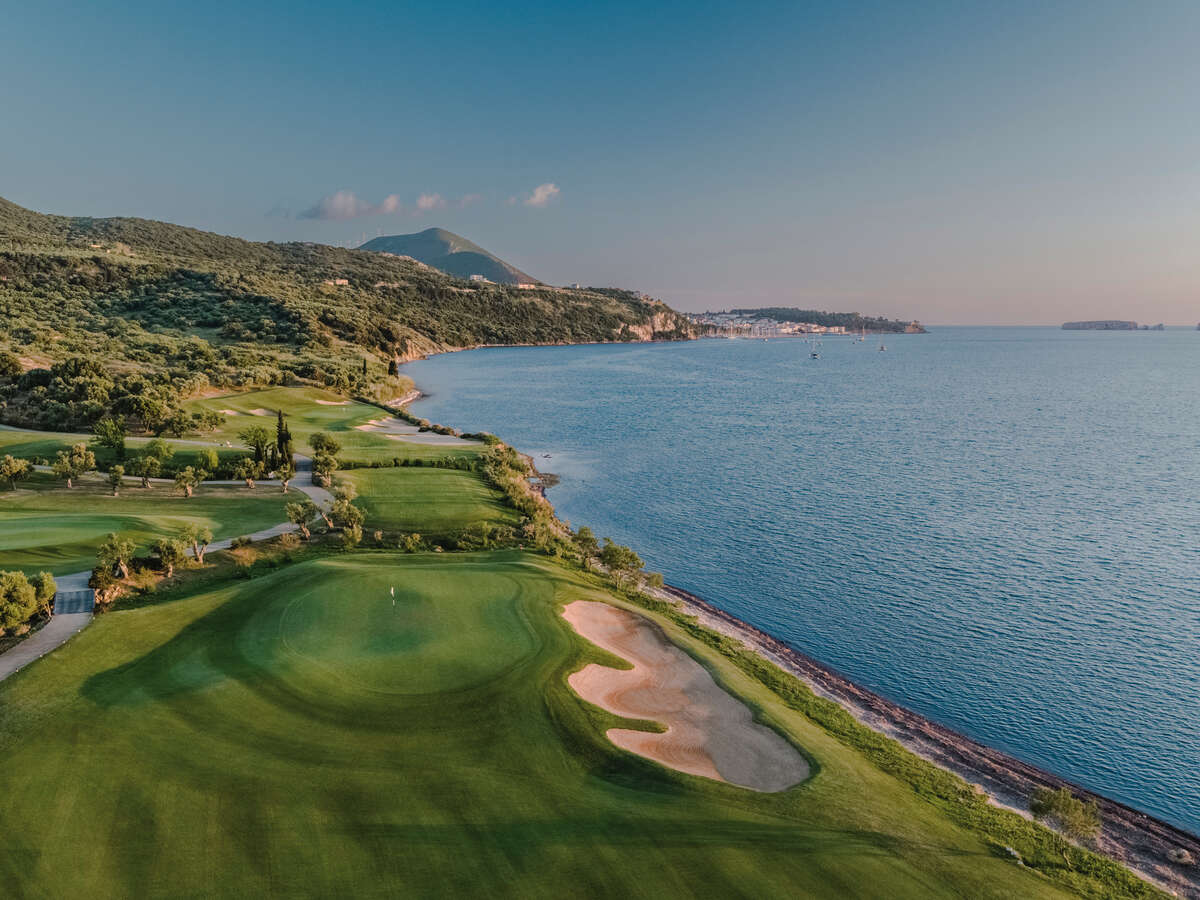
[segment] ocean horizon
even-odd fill
[[[824,338],[815,361],[803,339],[709,340],[680,343],[482,349],[438,356],[403,367],[426,395],[412,409],[435,422],[494,432],[562,480],[548,492],[561,517],[634,547],[665,579],[764,630],[869,688],[953,729],[1197,834],[1200,828],[1200,594],[1195,585],[1200,553],[1200,503],[1193,485],[1200,463],[1200,425],[1192,414],[1200,370],[1194,328],[1170,328],[1164,332],[1066,332],[1056,327],[932,327],[930,334]]]

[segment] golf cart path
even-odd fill
[[[54,612],[49,622],[33,635],[0,655],[0,681],[61,646],[90,623],[92,616],[92,592],[88,586],[91,570],[55,577],[57,589]],[[334,501],[331,492],[313,482],[311,458],[296,455],[296,477],[289,483],[307,496],[320,507],[327,507]],[[260,541],[298,530],[298,526],[286,521],[250,535],[253,541]],[[231,546],[233,538],[211,542],[206,551],[228,550]],[[203,483],[221,485],[242,484],[242,481],[218,480]],[[257,483],[264,486],[282,486],[278,480],[265,480]],[[131,480],[140,482],[140,478],[129,476]],[[170,481],[166,479],[152,479],[156,481]],[[188,555],[194,555],[189,547]]]

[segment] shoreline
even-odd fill
[[[1102,822],[1095,844],[1096,851],[1123,864],[1144,879],[1175,896],[1200,900],[1200,836],[1081,786],[953,730],[861,686],[839,672],[765,632],[689,592],[666,584],[657,593],[708,628],[742,642],[747,648],[805,683],[818,695],[839,704],[864,725],[900,743],[908,751],[960,777],[983,792],[990,802],[1030,819],[1029,798],[1036,788],[1066,788],[1086,801],[1096,801]],[[1172,863],[1166,854],[1175,849],[1187,850],[1195,862],[1189,866]],[[405,399],[405,406],[428,396],[416,386]],[[539,483],[534,489],[549,503],[545,488]],[[532,471],[541,479],[536,464]]]
[[[1097,851],[1116,860],[1150,882],[1181,897],[1200,898],[1200,865],[1172,865],[1166,854],[1173,849],[1184,849],[1200,861],[1200,837],[1124,804],[1087,789],[955,731],[860,686],[831,667],[790,647],[784,642],[687,591],[665,584],[658,595],[694,617],[704,626],[741,642],[750,650],[798,678],[820,696],[838,703],[866,726],[899,742],[907,750],[957,775],[983,791],[991,802],[1029,818],[1028,802],[1033,789],[1065,787],[1085,800],[1094,800],[1099,807],[1102,823],[1096,846]]]

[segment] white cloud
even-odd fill
[[[417,200],[417,208],[422,211],[427,211],[444,207],[445,202],[441,195],[436,193],[430,194],[421,194]]]
[[[560,189],[555,183],[544,183],[534,188],[529,197],[523,201],[526,206],[542,208],[546,206],[549,202],[560,194]]]
[[[484,197],[483,194],[477,193],[470,193],[464,195],[459,202],[460,208],[465,208],[479,202],[483,201]]]
[[[337,221],[351,219],[370,214],[374,210],[370,204],[360,200],[352,191],[339,191],[321,199],[317,204],[300,214],[300,218],[312,219],[331,220]]]
[[[381,214],[394,214],[401,211],[402,205],[398,195],[392,194],[386,197],[380,204],[376,205],[360,199],[353,192],[342,190],[321,199],[317,204],[301,213],[298,218],[334,221],[341,221]]]

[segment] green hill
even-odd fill
[[[206,388],[299,383],[327,387],[346,393],[394,394],[404,386],[393,374],[397,363],[430,353],[487,344],[538,344],[693,337],[692,326],[666,306],[619,290],[517,289],[509,285],[466,283],[408,258],[302,242],[259,243],[144,219],[72,217],[38,214],[0,198],[0,421],[55,427],[85,427],[111,408],[117,397],[154,395],[169,408]]]
[[[410,257],[449,274],[462,278],[469,278],[473,275],[481,275],[491,281],[504,284],[537,283],[536,279],[499,258],[465,238],[441,228],[431,228],[418,233],[378,237],[363,244],[359,249]]]

